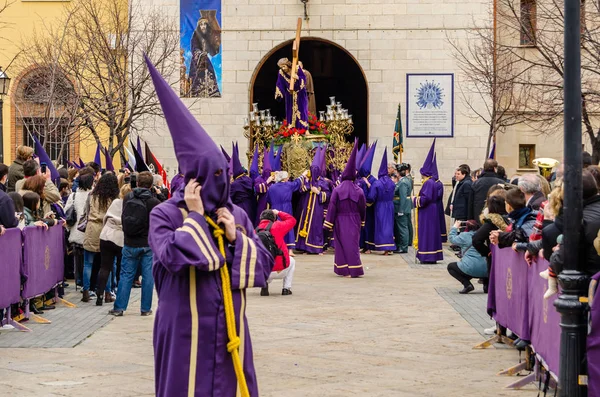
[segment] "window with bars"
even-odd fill
[[[22,119],[23,125],[23,144],[31,147],[35,147],[35,143],[32,135],[36,136],[40,142],[44,143],[44,148],[52,160],[57,160],[60,164],[65,164],[70,157],[70,150],[69,129],[67,123],[57,119],[52,120],[47,125],[46,118],[28,117]]]
[[[520,17],[520,24],[521,28],[520,37],[520,44],[523,46],[533,46],[537,43],[535,42],[536,32],[536,0],[521,0],[520,7],[521,14]]]

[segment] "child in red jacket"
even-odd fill
[[[290,256],[287,246],[284,239],[288,232],[293,229],[296,223],[296,219],[292,216],[282,211],[267,209],[262,212],[260,216],[260,221],[256,231],[264,231],[271,224],[270,232],[273,236],[277,247],[282,251],[282,255],[275,257],[275,264],[268,280],[268,284],[274,279],[283,279],[283,284],[282,295],[292,295],[291,291],[293,276],[295,268],[295,258]],[[261,296],[269,296],[268,285],[261,289]]]

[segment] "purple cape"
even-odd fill
[[[299,66],[297,72],[298,78],[295,82],[293,93],[289,93],[290,80],[290,76],[279,70],[276,86],[275,98],[279,99],[283,98],[285,100],[286,114],[286,119],[289,126],[301,129],[309,129],[308,116],[308,96],[306,88],[306,76]]]
[[[244,210],[248,216],[249,219],[254,220],[256,216],[255,212],[257,208],[252,179],[244,174],[240,174],[231,184],[230,193],[232,202]]]
[[[363,191],[353,181],[345,180],[333,191],[327,213],[327,217],[324,223],[325,228],[332,230],[336,244],[334,263],[334,273],[343,276],[348,276],[357,277],[364,274],[362,263],[360,257],[360,243],[361,227],[364,223],[366,214],[366,201]]]
[[[306,182],[301,189],[302,196],[299,204],[301,212],[297,226],[296,243],[296,249],[314,254],[323,253],[323,234],[324,212],[324,205],[330,192],[328,189],[328,185],[321,177],[315,182]],[[315,194],[311,192],[311,186],[321,187],[321,194]],[[304,230],[309,234],[306,236],[300,236]]]
[[[435,181],[429,177],[424,183],[419,193],[419,196],[413,199],[413,204],[416,209],[418,238],[417,259],[422,262],[433,262],[443,260],[442,241],[440,227],[440,216],[437,203],[439,199],[438,197],[439,191]]]
[[[373,250],[384,251],[392,251],[396,249],[394,238],[394,206],[393,202],[395,185],[391,179],[386,175],[377,180],[372,184],[367,198],[367,202],[373,204],[374,210],[374,231],[372,243]]]
[[[271,185],[268,194],[267,201],[269,205],[269,208],[278,210],[289,214],[293,214],[292,198],[293,194],[299,190],[303,184],[303,178],[297,178],[296,180],[287,182],[281,182]],[[285,236],[285,242],[289,249],[295,249],[295,241],[294,228]]]

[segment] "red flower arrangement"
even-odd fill
[[[308,129],[303,128],[299,128],[293,127],[288,124],[287,120],[284,119],[279,129],[274,135],[274,144],[282,144],[287,141],[295,134],[302,136],[306,135],[308,130],[313,135],[329,135],[329,131],[328,131],[324,122],[318,121],[316,115],[309,113],[308,121],[309,125]]]

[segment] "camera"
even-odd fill
[[[132,189],[138,188],[137,187],[137,176],[135,175],[131,175],[130,180],[130,184]]]
[[[46,174],[47,170],[47,164],[44,162],[43,162],[39,165],[41,165],[41,172],[44,176]]]

